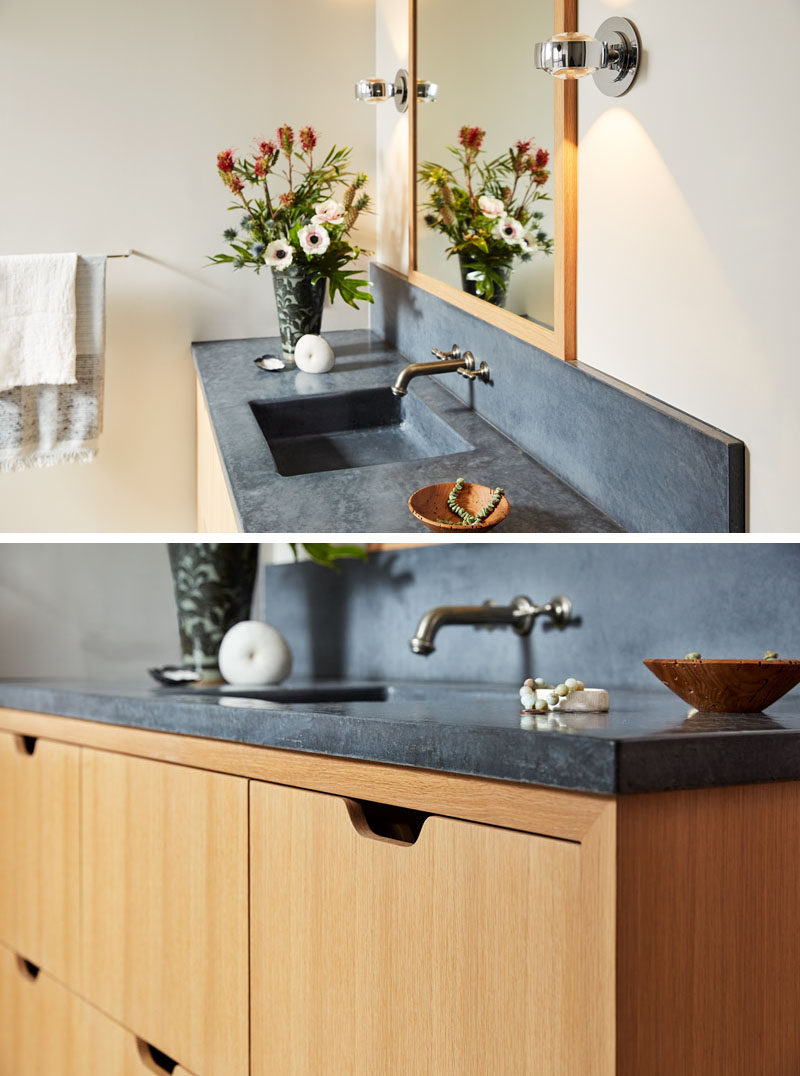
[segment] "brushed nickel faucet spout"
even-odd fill
[[[537,616],[546,615],[557,627],[563,627],[570,621],[572,614],[572,603],[565,595],[554,596],[548,603],[538,605],[525,596],[518,596],[507,606],[501,606],[488,601],[478,606],[441,606],[433,608],[424,614],[409,645],[413,653],[426,656],[434,651],[434,640],[441,627],[450,624],[461,624],[490,629],[497,626],[510,626],[518,635],[527,635],[532,629]]]
[[[483,361],[477,369],[475,357],[470,351],[462,352],[458,345],[454,345],[449,352],[443,352],[436,348],[432,348],[432,353],[437,360],[410,364],[403,369],[397,377],[390,391],[397,396],[406,396],[409,381],[414,377],[445,373],[453,371],[471,380],[479,379],[488,382],[490,378],[489,366]]]

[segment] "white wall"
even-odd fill
[[[754,38],[765,31],[772,41],[793,41],[800,32],[800,6],[796,0],[767,0],[757,8],[743,0],[664,3],[660,0],[580,0],[580,28],[591,34],[609,14],[627,15],[638,24],[646,52],[645,67],[631,93],[618,101],[601,95],[588,78],[580,87],[578,331],[579,360],[605,371],[745,440],[750,453],[750,527],[755,531],[799,531],[800,523],[796,470],[800,452],[800,375],[795,310],[800,292],[800,199],[796,193],[800,161],[796,72],[791,62],[765,61]],[[379,0],[379,37],[383,5],[406,7],[391,0]]]
[[[280,122],[316,125],[324,142],[355,145],[354,166],[374,174],[375,148],[374,113],[353,101],[353,81],[371,71],[375,48],[374,0],[306,0],[298,4],[271,0],[74,0],[5,0],[0,6],[0,133],[4,161],[0,174],[0,250],[5,253],[69,250],[106,253],[134,247],[144,256],[109,262],[107,324],[108,338],[105,425],[96,462],[0,476],[0,531],[194,531],[194,395],[189,343],[194,339],[236,338],[277,333],[270,278],[220,267],[204,268],[206,256],[221,249],[220,233],[233,219],[215,169],[215,153],[229,145],[246,151],[255,136],[269,136]],[[367,325],[367,311],[354,312],[340,303],[324,315],[327,330]],[[374,218],[369,218],[360,238],[364,246],[374,247]]]
[[[147,687],[151,682],[146,671],[151,666],[180,662],[180,648],[167,550],[165,543],[0,543],[0,677],[65,677],[101,680],[129,680]],[[261,563],[290,560],[287,545],[261,545]],[[254,589],[253,617],[269,619],[260,577]]]

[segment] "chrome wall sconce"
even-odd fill
[[[408,110],[408,72],[404,69],[398,69],[393,83],[388,83],[384,80],[379,78],[361,79],[355,85],[355,100],[375,103],[380,103],[389,99],[393,99],[397,110],[402,113]],[[417,100],[431,103],[436,101],[438,94],[438,88],[437,84],[418,79],[416,86],[416,94]]]
[[[593,37],[575,32],[560,33],[549,40],[535,44],[535,66],[557,78],[575,79],[591,74],[601,92],[612,97],[622,96],[631,88],[638,72],[641,53],[641,41],[635,25],[626,18],[612,17],[603,22]]]

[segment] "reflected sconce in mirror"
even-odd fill
[[[612,17],[603,22],[593,37],[575,32],[562,33],[535,45],[535,66],[557,78],[576,79],[591,74],[601,93],[618,98],[629,91],[638,73],[641,51],[641,43],[638,32],[633,23],[624,18]]]
[[[384,80],[379,78],[361,79],[355,85],[355,100],[375,103],[380,103],[393,98],[397,110],[402,113],[406,112],[408,108],[408,72],[404,69],[399,69],[396,74],[393,83],[388,83]],[[436,101],[438,94],[438,88],[437,84],[422,80],[418,80],[416,86],[416,96],[419,101],[431,103]]]

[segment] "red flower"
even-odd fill
[[[536,153],[535,160],[535,165],[537,169],[541,169],[545,168],[549,161],[549,152],[543,148],[539,148]]]
[[[278,153],[278,149],[274,142],[270,141],[263,141],[263,140],[258,143],[258,148],[261,156],[266,157],[274,156]]]
[[[219,171],[224,174],[232,172],[235,166],[235,160],[232,149],[229,149],[221,152],[217,155],[217,166]]]
[[[515,144],[517,152],[521,156],[527,155],[529,153],[531,146],[531,140],[523,141],[518,139]]]
[[[231,175],[228,181],[229,188],[234,194],[238,194],[242,192],[244,185],[242,180],[239,176]]]
[[[281,147],[287,156],[291,153],[294,142],[294,132],[291,126],[287,125],[282,125],[277,132],[277,137]]]
[[[267,174],[268,170],[267,163],[263,156],[257,158],[254,163],[254,169],[255,175],[259,178],[264,178]]]
[[[310,154],[317,144],[317,136],[314,130],[311,126],[306,126],[301,129],[299,134],[300,142],[303,151]]]
[[[485,131],[478,127],[461,126],[458,139],[463,148],[471,153],[477,153],[481,148]]]
[[[280,201],[283,206],[290,206],[294,204],[295,194],[294,190],[289,192],[283,193],[280,196]]]

